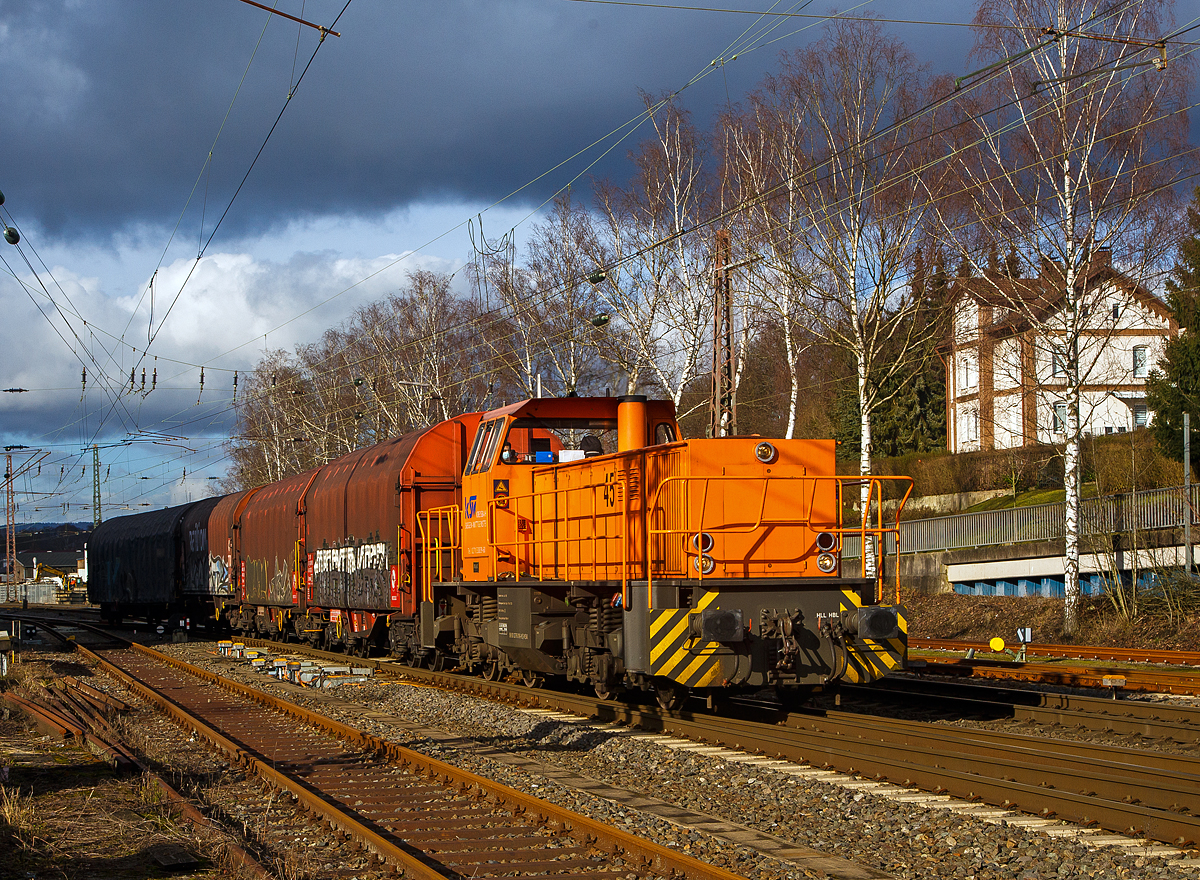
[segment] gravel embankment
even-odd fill
[[[395,742],[729,868],[750,878],[823,876],[819,871],[764,857],[755,850],[690,829],[566,785],[554,778],[560,768],[583,776],[846,859],[898,878],[953,878],[1039,880],[1046,878],[1195,878],[1200,871],[1200,863],[1168,860],[1114,847],[1091,847],[1072,837],[1059,837],[1009,824],[994,824],[954,813],[901,802],[823,782],[671,748],[602,727],[557,721],[476,698],[383,680],[330,692],[293,691],[296,701]],[[169,645],[174,654],[267,690],[285,686],[214,655],[211,644]],[[399,718],[402,724],[363,717],[360,706]]]

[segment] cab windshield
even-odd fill
[[[493,460],[498,442],[502,432],[503,419],[494,419],[480,424],[469,458],[465,473],[469,475],[479,473],[487,470]]]

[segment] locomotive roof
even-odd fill
[[[626,397],[565,397],[561,398],[533,398],[505,406],[485,413],[483,419],[488,420],[504,416],[513,416],[519,418],[534,418],[542,421],[557,420],[584,421],[609,421],[616,422],[618,406]],[[664,407],[669,408],[667,416],[674,419],[674,406],[671,400],[648,400],[635,396],[629,399],[641,399],[658,414]]]

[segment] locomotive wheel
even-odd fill
[[[658,705],[664,710],[671,711],[679,709],[685,701],[688,695],[688,689],[670,680],[656,680],[654,685]]]
[[[596,680],[594,684],[595,695],[600,699],[607,700],[611,699],[613,694],[613,687],[609,681]]]
[[[545,677],[538,673],[526,670],[522,672],[522,683],[529,688],[539,688],[543,686],[545,682]]]
[[[486,681],[494,681],[499,678],[500,672],[498,660],[484,662],[480,671],[480,676]]]

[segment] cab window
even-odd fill
[[[500,462],[507,464],[552,464],[558,460],[554,452],[552,442],[547,432],[530,425],[524,425],[516,421],[507,432],[501,452]]]
[[[483,472],[489,467],[495,448],[495,443],[499,436],[500,419],[495,419],[481,424],[473,444],[466,471],[468,475]]]
[[[480,463],[479,470],[482,471],[487,470],[495,460],[497,449],[501,438],[503,434],[503,419],[498,419],[493,421],[493,427],[487,440],[485,449]]]

